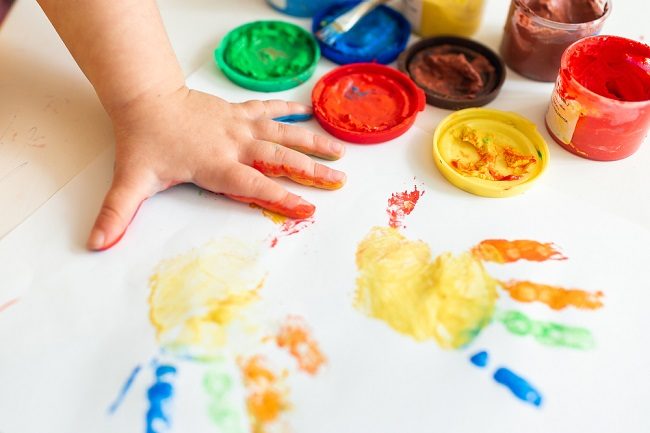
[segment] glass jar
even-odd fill
[[[598,34],[611,11],[611,0],[601,0],[583,1],[582,4],[592,4],[602,6],[603,13],[597,19],[587,22],[577,23],[552,21],[536,14],[529,6],[533,2],[529,0],[512,0],[505,26],[500,51],[504,61],[514,71],[528,78],[539,81],[551,82],[555,81],[560,65],[562,54],[567,47],[576,41],[585,37]]]
[[[419,35],[424,37],[440,35],[472,36],[480,26],[484,7],[484,0],[403,0],[403,13],[411,23],[413,31]]]

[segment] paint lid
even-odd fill
[[[297,25],[281,21],[255,21],[235,28],[226,35],[214,53],[216,63],[226,76],[237,85],[252,90],[266,92],[280,91],[292,88],[308,80],[313,74],[320,56],[320,50],[312,34]]]
[[[434,133],[433,146],[433,153],[435,164],[446,179],[457,187],[473,194],[488,197],[506,197],[516,195],[528,189],[547,167],[549,159],[549,151],[546,143],[533,122],[515,113],[483,108],[471,108],[458,111],[448,116],[439,124]]]
[[[339,67],[324,75],[316,84],[312,92],[312,102],[314,115],[323,128],[336,137],[349,142],[365,144],[384,142],[400,136],[412,126],[418,112],[423,111],[425,104],[424,93],[412,81],[408,76],[390,67],[373,63],[358,63]]]
[[[410,36],[411,26],[404,16],[397,11],[387,6],[380,5],[367,14],[350,30],[339,37],[334,44],[328,45],[318,40],[323,56],[340,65],[353,63],[372,62],[386,64],[394,61],[405,48]],[[353,7],[360,3],[359,1],[345,1],[322,10],[314,16],[312,27],[314,33]]]
[[[408,74],[425,93],[428,104],[442,108],[455,110],[486,105],[496,98],[505,80],[506,68],[501,58],[493,51],[484,45],[466,38],[445,36],[420,40],[399,56],[398,68],[403,72]]]

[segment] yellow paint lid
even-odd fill
[[[433,153],[435,164],[446,179],[457,187],[473,194],[488,197],[508,197],[524,192],[545,170],[549,160],[548,146],[533,122],[515,113],[483,108],[470,108],[455,112],[444,119],[435,130],[433,142]]]

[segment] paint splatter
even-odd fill
[[[393,228],[403,228],[403,219],[414,210],[419,199],[425,192],[417,189],[415,185],[413,191],[405,191],[398,193],[393,193],[388,200],[388,204],[386,211],[389,217],[389,226]]]
[[[484,240],[472,249],[473,254],[481,260],[498,263],[509,263],[521,260],[540,262],[551,260],[564,260],[568,258],[558,251],[556,246],[551,243],[542,243],[530,240],[517,240],[511,241],[500,239],[493,239],[491,240]]]
[[[169,413],[171,401],[174,393],[174,388],[171,381],[177,373],[175,366],[164,364],[156,367],[155,372],[155,383],[147,390],[147,396],[149,403],[149,408],[146,415],[146,433],[159,433],[170,430],[171,425],[171,419]]]
[[[298,364],[299,369],[314,376],[326,361],[324,354],[321,351],[318,344],[311,335],[308,327],[303,318],[296,316],[289,316],[282,325],[275,339],[278,346],[285,349],[294,357]]]
[[[589,292],[578,289],[567,289],[560,287],[535,283],[528,281],[514,281],[500,282],[501,286],[509,293],[511,298],[518,301],[527,303],[534,302],[540,302],[545,304],[555,310],[560,310],[569,306],[573,306],[580,309],[597,309],[603,306],[601,299],[603,295],[601,291],[595,292]]]
[[[0,313],[2,312],[16,303],[17,303],[18,299],[17,298],[6,302],[4,304],[0,305]]]
[[[480,351],[470,357],[470,362],[474,365],[480,368],[483,368],[487,366],[489,359],[489,354],[485,351]]]
[[[241,318],[246,307],[258,300],[258,293],[264,282],[264,276],[257,268],[257,254],[249,245],[236,241],[210,242],[201,248],[162,262],[150,279],[150,319],[156,330],[158,339],[167,350],[190,348],[207,353],[218,351],[226,342],[228,326],[237,319]]]
[[[276,246],[280,237],[287,237],[293,235],[314,224],[315,220],[312,218],[308,218],[306,219],[288,219],[282,223],[279,234],[272,237],[271,240],[271,246],[272,248]]]
[[[481,262],[468,253],[453,256],[449,253],[442,254],[432,261],[430,248],[424,242],[408,240],[394,228],[374,227],[357,248],[356,262],[359,272],[354,306],[371,317],[382,320],[394,329],[419,341],[433,339],[443,348],[456,348],[466,345],[490,322],[497,298],[496,283],[486,272]]]
[[[285,382],[287,375],[286,370],[279,374],[272,371],[267,362],[262,356],[256,355],[240,361],[240,366],[244,383],[247,390],[246,402],[251,423],[252,433],[266,433],[270,427],[278,422],[282,416],[291,406],[288,400],[289,389]]]
[[[246,424],[246,417],[237,403],[234,399],[233,392],[235,384],[233,378],[225,372],[217,368],[213,368],[205,374],[203,382],[204,389],[209,399],[208,410],[208,414],[212,422],[218,427],[220,431],[231,433],[244,433],[248,430]]]
[[[584,350],[595,348],[595,341],[590,331],[585,328],[569,326],[553,322],[549,322],[534,320],[528,317],[522,312],[510,310],[510,311],[499,312],[495,317],[497,321],[503,324],[510,333],[520,336],[532,336],[539,342],[545,345],[556,347],[561,347]]]
[[[494,380],[498,383],[507,387],[512,393],[516,397],[520,400],[535,406],[540,407],[543,399],[540,392],[523,378],[506,368],[498,368],[494,374]]]
[[[109,414],[113,414],[118,409],[133,383],[138,374],[141,370],[141,365],[137,365],[132,371],[126,381],[123,385],[118,395],[112,404],[109,406],[108,411]]]

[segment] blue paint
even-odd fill
[[[341,0],[267,0],[267,3],[272,7],[280,12],[290,15],[302,17],[310,17],[322,9],[340,1]]]
[[[108,407],[108,412],[110,415],[114,414],[117,409],[121,404],[124,398],[128,392],[138,374],[141,370],[141,365],[137,365],[132,371],[125,383],[123,385],[117,397],[112,404]]]
[[[498,368],[493,377],[496,382],[505,386],[520,400],[538,407],[542,405],[542,396],[538,390],[537,390],[523,378],[506,368]]]
[[[147,394],[149,402],[149,408],[146,414],[146,433],[160,433],[168,430],[171,425],[171,420],[169,414],[169,405],[173,396],[174,390],[171,380],[175,376],[177,371],[175,367],[171,365],[158,365],[155,371],[155,383],[148,389]]]
[[[273,120],[278,122],[285,123],[293,123],[306,121],[310,120],[313,116],[310,114],[290,114],[292,115],[283,116],[275,118]]]
[[[477,353],[470,357],[470,362],[476,366],[482,368],[486,367],[487,363],[488,363],[489,357],[488,353],[485,351],[481,351]]]
[[[318,40],[323,56],[339,64],[345,64],[361,62],[374,62],[387,64],[395,60],[405,48],[410,36],[411,25],[398,11],[383,5],[376,8],[365,16],[350,30],[337,39],[333,45],[328,45]],[[332,6],[315,15],[312,27],[314,33],[359,3],[359,1],[348,1]]]

